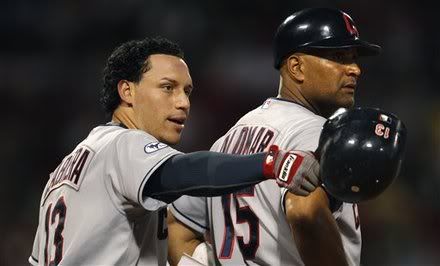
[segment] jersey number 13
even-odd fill
[[[63,254],[63,243],[64,239],[62,233],[63,233],[66,214],[66,205],[64,199],[64,197],[60,197],[53,207],[51,202],[47,208],[45,218],[45,235],[46,237],[45,242],[44,261],[44,265],[57,265],[61,262]],[[51,257],[53,247],[55,249],[55,253],[53,261]],[[49,247],[49,239],[53,239],[53,244]],[[55,221],[58,216],[58,222]]]

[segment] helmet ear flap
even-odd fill
[[[328,193],[341,201],[355,203],[375,198],[388,188],[399,174],[404,155],[407,134],[405,124],[395,115],[376,108],[364,108],[358,107],[331,117],[324,125],[320,137],[318,150],[320,165],[320,177]]]

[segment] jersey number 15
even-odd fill
[[[234,249],[235,237],[236,237],[241,252],[246,260],[255,258],[255,255],[259,246],[260,237],[259,232],[259,220],[258,218],[249,206],[240,206],[238,200],[241,197],[254,197],[254,188],[253,186],[232,194],[222,196],[222,203],[225,222],[225,230],[224,237],[219,256],[222,259],[227,259],[231,258]],[[235,206],[236,219],[235,224],[247,223],[249,230],[249,239],[247,243],[244,243],[243,236],[235,235],[234,223],[231,216],[231,203],[234,202]]]

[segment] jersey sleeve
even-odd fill
[[[167,145],[158,141],[150,135],[140,131],[129,131],[119,137],[116,141],[115,146],[116,172],[119,172],[116,176],[119,192],[126,198],[132,201],[140,204],[147,210],[153,211],[166,206],[166,203],[152,198],[143,196],[143,190],[149,178],[159,166],[172,156],[180,154],[177,150],[173,149]]]
[[[223,142],[223,138],[225,137],[222,137],[220,138],[211,146],[210,151],[220,152],[221,148],[221,143]]]
[[[286,215],[285,202],[288,191],[289,192],[286,188],[282,187],[284,188],[280,188],[280,195],[281,193],[280,202],[282,204],[280,204],[283,211],[283,213],[285,213]]]
[[[175,218],[187,226],[203,235],[208,229],[207,217],[207,202],[205,197],[200,197],[182,196],[177,200],[172,203],[169,208]]]
[[[31,265],[38,266],[39,264],[38,257],[39,259],[39,228],[38,228],[36,233],[33,245],[32,252],[28,260]]]
[[[283,137],[279,143],[280,148],[290,150],[316,151],[318,147],[320,135],[322,130],[322,127],[325,122],[325,119],[320,117],[311,117],[310,119],[304,120],[299,124],[295,124],[285,130],[282,135]],[[281,187],[280,191],[281,195],[281,205],[284,213],[286,213],[285,206],[285,201],[288,191],[287,189]]]

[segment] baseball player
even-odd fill
[[[165,265],[167,261],[167,204],[184,194],[195,196],[216,196],[232,192],[268,179],[276,179],[279,185],[301,195],[308,195],[318,185],[316,160],[311,155],[299,163],[301,167],[291,168],[295,160],[283,161],[302,152],[282,151],[272,145],[272,134],[266,131],[265,141],[256,148],[256,154],[245,156],[230,155],[212,152],[199,152],[184,154],[168,146],[179,142],[190,108],[189,96],[194,86],[181,50],[177,44],[163,38],[146,39],[139,41],[131,41],[123,44],[112,53],[104,70],[102,101],[106,109],[112,116],[112,121],[105,125],[95,127],[89,134],[71,153],[66,156],[51,174],[41,198],[38,228],[29,262],[35,265]]]
[[[208,234],[217,263],[227,265],[360,265],[361,240],[360,223],[357,206],[352,204],[337,202],[321,186],[307,197],[298,197],[268,181],[255,185],[230,194],[217,197],[183,197],[170,205],[169,226],[169,261],[176,265],[183,253],[191,255],[203,240],[203,234]],[[285,19],[276,32],[274,50],[275,68],[280,71],[279,95],[275,98],[269,98],[260,106],[245,115],[223,136],[214,143],[211,150],[225,153],[246,155],[254,153],[253,144],[259,142],[267,130],[274,132],[274,143],[284,149],[295,149],[314,152],[317,148],[321,129],[327,118],[340,107],[349,108],[354,105],[354,94],[361,71],[356,61],[358,56],[378,54],[381,47],[360,40],[358,30],[349,15],[339,10],[324,8],[312,8],[297,12]],[[296,159],[301,158],[302,154],[297,154]]]

